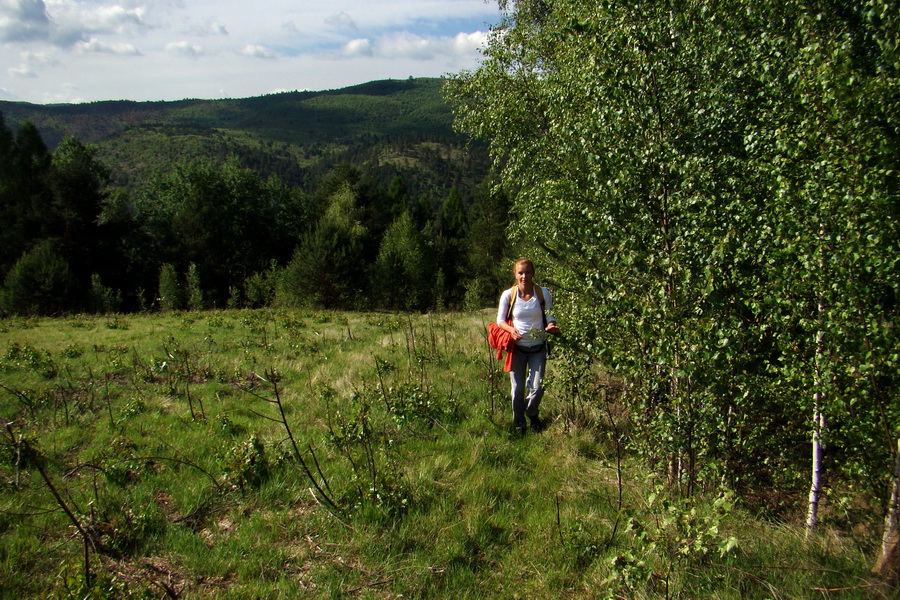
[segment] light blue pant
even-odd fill
[[[530,349],[516,346],[513,355],[511,375],[513,419],[515,427],[526,427],[526,415],[533,418],[538,416],[539,405],[544,391],[541,384],[546,365],[547,353],[547,347],[545,343]]]

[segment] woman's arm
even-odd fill
[[[543,288],[544,294],[546,300],[545,315],[547,320],[547,324],[545,328],[546,332],[553,334],[559,333],[560,329],[556,323],[556,319],[551,313],[553,306],[553,300],[552,295],[547,288]]]
[[[501,295],[496,322],[500,328],[509,333],[514,341],[521,340],[522,336],[514,327],[506,322],[506,317],[509,312],[512,290],[508,289]]]

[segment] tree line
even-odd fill
[[[506,246],[507,201],[481,184],[428,189],[396,173],[385,185],[384,172],[344,163],[321,175],[311,189],[289,185],[276,176],[265,177],[233,156],[220,163],[202,160],[178,162],[156,170],[147,180],[125,188],[111,186],[115,172],[97,159],[97,149],[69,136],[50,153],[35,125],[25,123],[14,133],[0,117],[0,308],[3,314],[50,315],[83,311],[100,312],[192,308],[284,306],[425,311],[444,307],[479,306],[493,301],[503,277],[497,271]]]
[[[599,363],[626,381],[636,433],[629,444],[685,491],[731,487],[752,496],[776,491],[803,505],[811,534],[824,513],[841,522],[863,506],[885,517],[884,557],[898,541],[900,368],[897,322],[900,288],[900,5],[886,0],[804,2],[755,0],[612,2],[500,0],[505,14],[479,68],[453,78],[449,93],[460,130],[489,141],[502,186],[513,198],[513,238],[532,247],[540,269],[554,279],[573,351],[568,366],[583,373]]]

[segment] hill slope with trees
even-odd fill
[[[111,102],[58,106],[0,103],[2,148],[0,159],[8,183],[1,192],[0,209],[8,225],[2,233],[0,311],[21,314],[54,314],[66,311],[165,308],[218,306],[307,305],[336,308],[377,306],[421,310],[449,304],[461,305],[468,292],[471,304],[482,305],[496,290],[507,213],[503,198],[490,198],[485,183],[488,165],[485,147],[453,131],[451,114],[438,78],[400,81],[380,81],[335,91],[286,93],[238,100],[189,100],[161,103]],[[470,240],[490,227],[499,241],[490,244],[494,254],[483,257],[484,240]],[[479,220],[469,228],[469,212]]]
[[[51,150],[69,135],[97,147],[97,160],[114,167],[113,184],[137,188],[157,170],[180,160],[210,159],[219,164],[232,155],[265,178],[276,174],[285,184],[311,191],[318,179],[336,164],[348,162],[378,174],[385,184],[398,172],[407,173],[415,194],[421,189],[447,189],[454,185],[470,187],[484,176],[484,153],[452,129],[452,114],[441,93],[442,79],[378,80],[344,89],[314,92],[290,92],[243,99],[207,100],[189,99],[173,102],[111,101],[72,105],[39,105],[0,101],[0,110],[13,130],[26,122],[33,123]]]

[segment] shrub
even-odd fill
[[[94,273],[91,278],[90,302],[92,311],[97,314],[104,314],[114,312],[118,312],[122,303],[122,296],[121,292],[108,287],[103,284],[99,275]]]
[[[159,306],[162,311],[168,311],[177,310],[183,307],[183,291],[178,279],[177,274],[173,265],[167,263],[162,265],[159,278]]]
[[[203,291],[200,284],[200,279],[198,269],[196,264],[192,262],[189,266],[186,277],[187,287],[187,301],[189,309],[195,311],[203,310],[205,306]]]
[[[248,308],[256,308],[267,307],[273,305],[275,301],[277,283],[280,273],[276,261],[272,260],[267,270],[255,273],[245,280],[244,285],[245,290],[246,302]]]
[[[11,314],[34,315],[48,315],[62,312],[75,304],[72,298],[78,287],[68,263],[58,252],[53,242],[49,240],[41,243],[21,257],[12,268],[4,281],[3,289],[0,293],[0,311]]]

